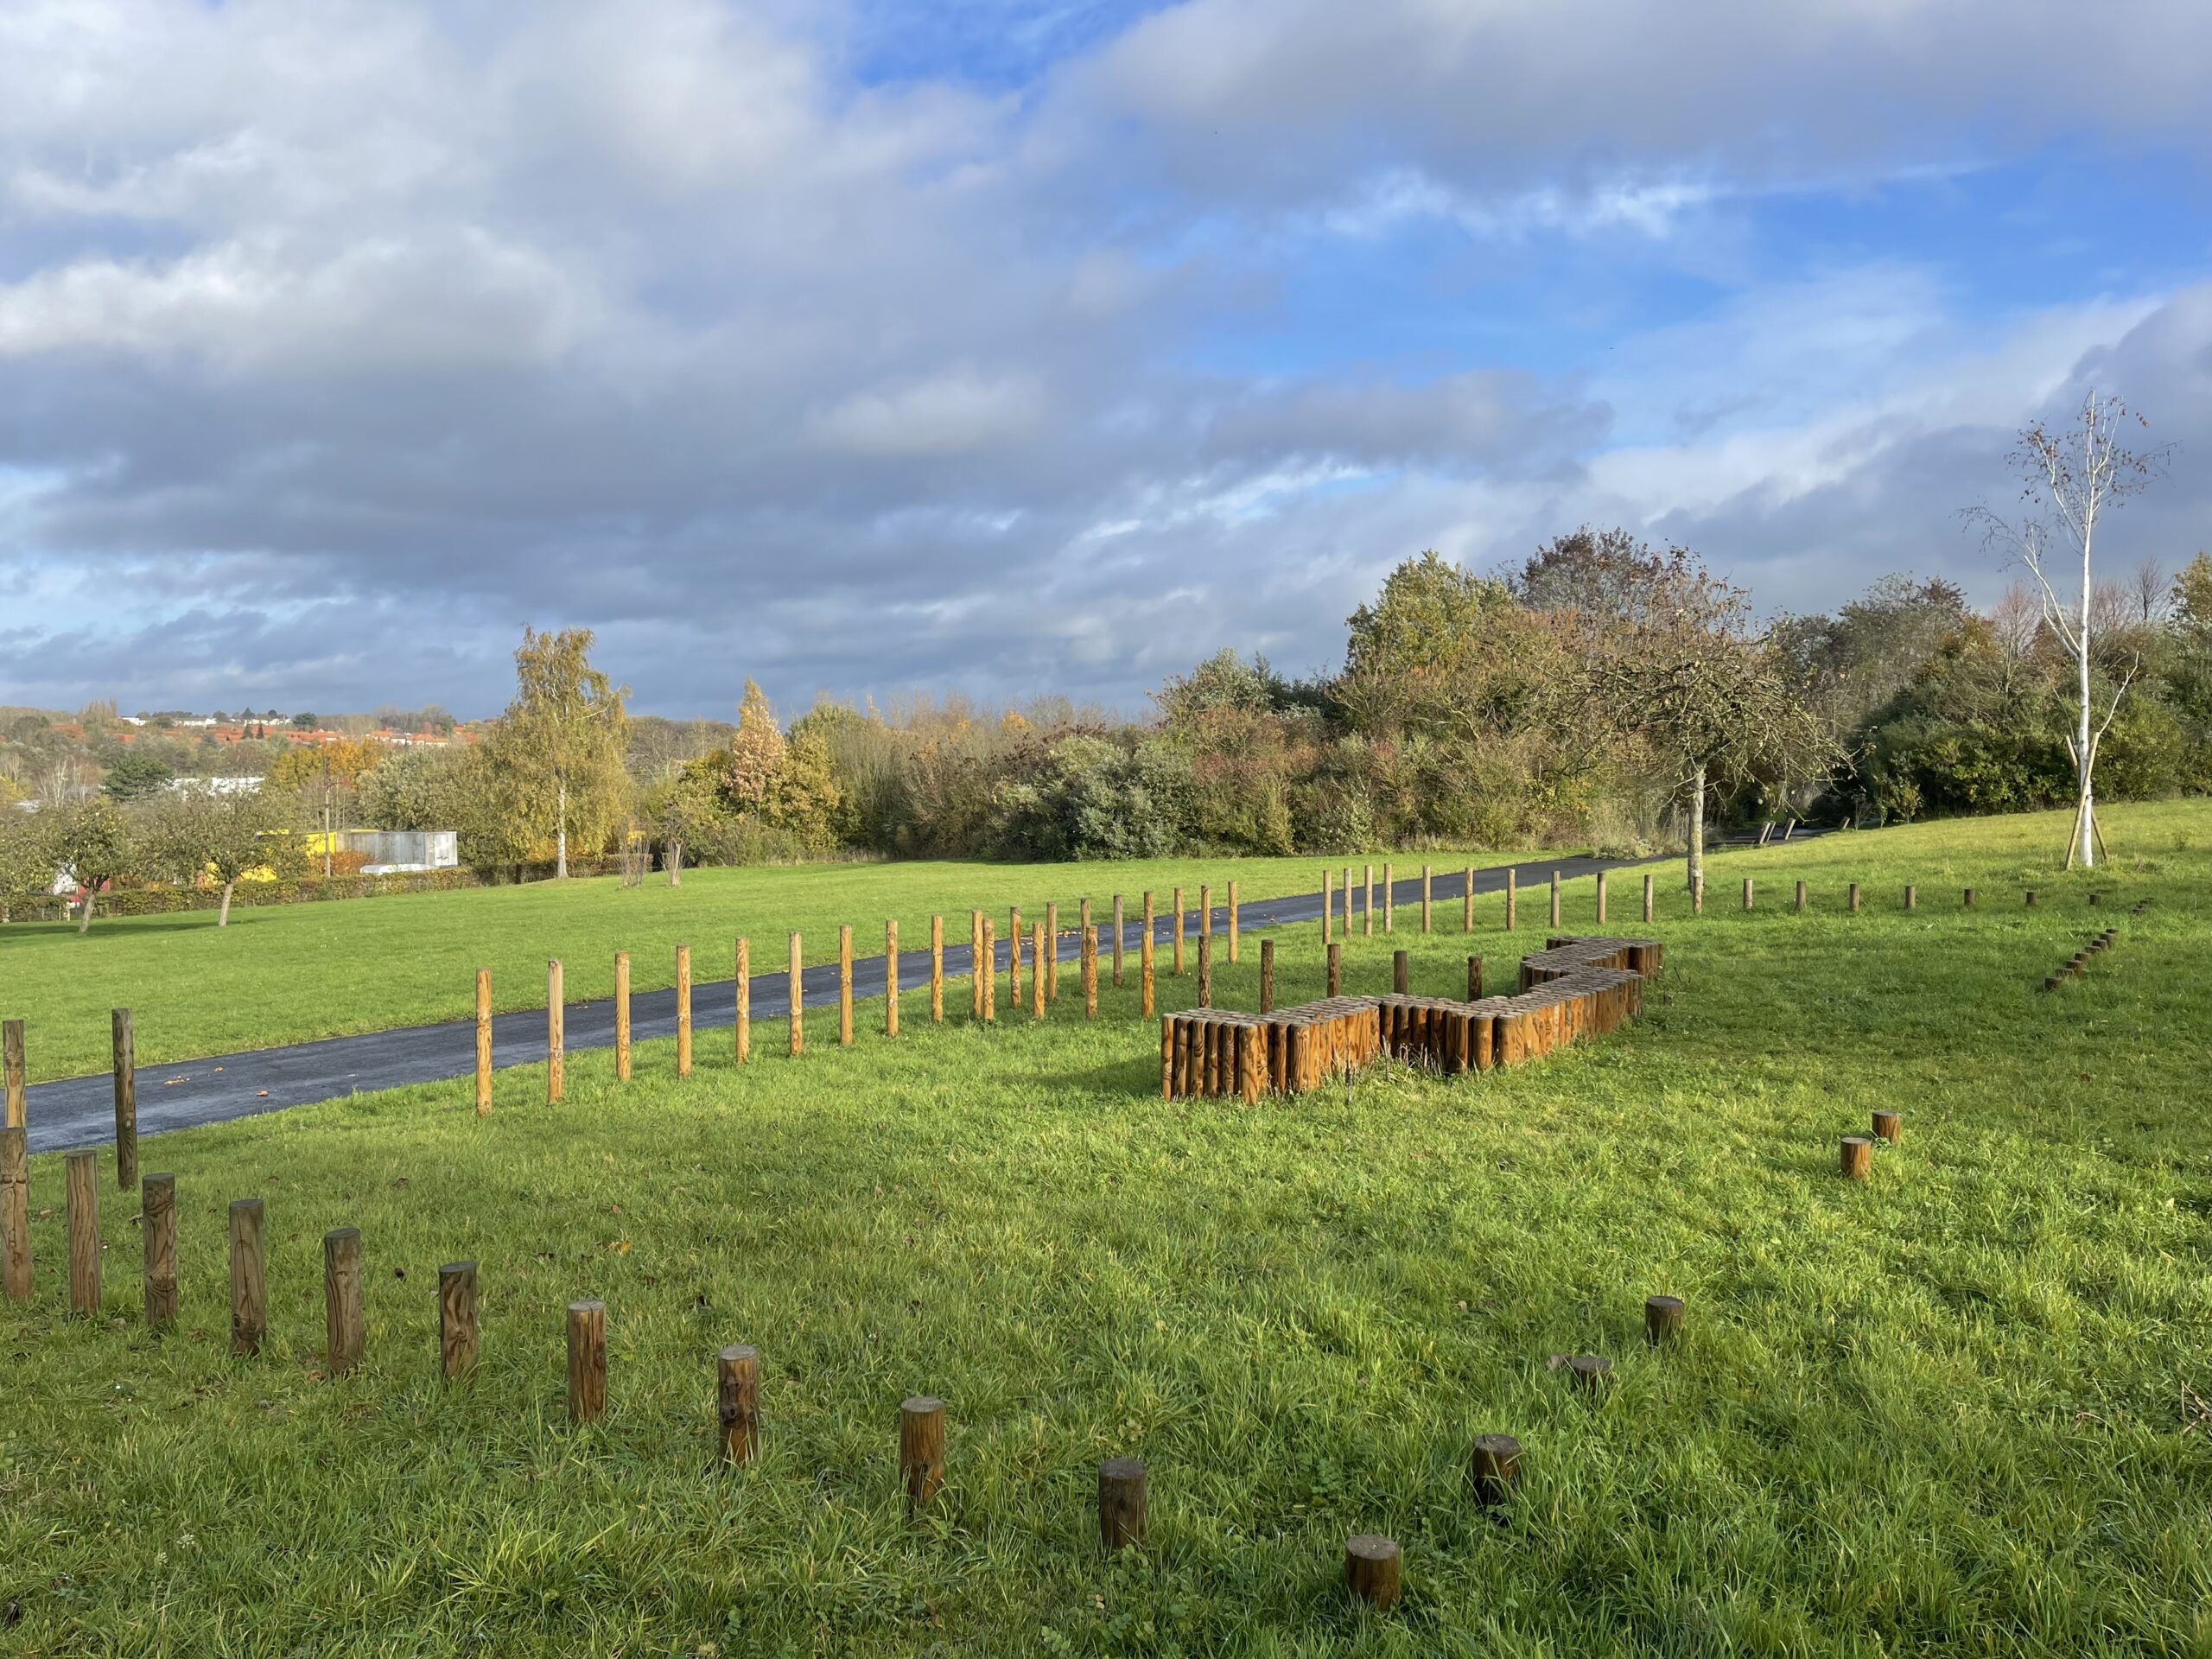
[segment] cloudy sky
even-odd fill
[[[1891,569],[1951,575],[1986,599],[2005,583],[1957,510],[2006,499],[2011,431],[2096,387],[2123,392],[2177,448],[2167,479],[2113,526],[2112,560],[2181,562],[2212,533],[2212,8],[2200,0],[1189,0],[1168,6],[1055,0],[10,0],[0,8],[0,702],[340,709],[438,699],[462,714],[497,710],[522,626],[589,625],[643,710],[727,715],[748,671],[788,709],[828,691],[1065,692],[1137,709],[1161,676],[1226,643],[1302,672],[1340,659],[1344,618],[1395,561],[1429,546],[1485,569],[1586,519],[1691,543],[1774,609],[1833,606]]]

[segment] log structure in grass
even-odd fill
[[[32,1294],[32,1258],[30,1250],[27,1129],[20,1124],[0,1128],[0,1287],[10,1300],[19,1303],[29,1300]]]
[[[679,944],[676,948],[676,1014],[677,1067],[679,1078],[689,1077],[692,1069],[692,989],[690,946]]]
[[[1210,1007],[1212,1004],[1211,939],[1210,932],[1202,931],[1198,936],[1197,953],[1197,978],[1196,995],[1197,1005],[1201,1008]]]
[[[1906,884],[1904,892],[1904,908],[1910,910],[1916,909],[1916,887],[1913,884]]]
[[[97,1183],[97,1154],[90,1150],[67,1153],[65,1160],[65,1190],[69,1307],[73,1316],[97,1316],[100,1303],[100,1272]]]
[[[1971,909],[1975,907],[1975,889],[1969,887],[1962,890],[1962,908]]]
[[[566,1318],[567,1342],[568,1415],[572,1425],[595,1422],[605,1412],[607,1392],[606,1311],[603,1300],[582,1300],[568,1304]]]
[[[548,1104],[558,1103],[563,1097],[564,1057],[563,968],[560,959],[548,961]]]
[[[901,1478],[910,1515],[920,1513],[930,1503],[943,1484],[945,1459],[945,1406],[940,1398],[917,1395],[906,1399],[900,1406],[899,1450]]]
[[[1799,912],[1803,912],[1807,907],[1807,883],[1801,879],[1795,883],[1795,908]]]
[[[614,981],[613,1001],[615,1025],[615,1058],[617,1080],[626,1082],[632,1076],[632,1038],[630,961],[627,952],[617,951],[614,959]]]
[[[890,918],[886,923],[885,946],[886,1001],[884,1033],[888,1039],[898,1036],[901,992],[899,931],[897,919]]]
[[[1393,993],[1402,997],[1408,994],[1409,984],[1409,951],[1400,950],[1393,952]]]
[[[264,1202],[257,1197],[232,1201],[228,1210],[232,1352],[238,1357],[257,1354],[266,1333],[265,1250]]]
[[[1860,892],[1859,884],[1854,881],[1847,885],[1847,908],[1850,913],[1858,913],[1860,908]]]
[[[1561,925],[1562,914],[1561,873],[1555,868],[1551,871],[1549,887],[1549,925],[1555,929]]]
[[[1026,936],[1021,921],[1020,906],[1012,906],[1009,909],[1008,935],[1009,945],[1008,983],[1010,1009],[1019,1010],[1023,1005],[1022,980],[1023,957]]]
[[[735,942],[734,960],[734,1052],[736,1063],[742,1065],[749,1061],[750,985],[749,939],[740,937]]]
[[[324,1281],[326,1307],[325,1370],[333,1377],[349,1372],[359,1363],[365,1344],[364,1273],[361,1235],[357,1228],[348,1226],[329,1230],[324,1236]]]
[[[733,1344],[721,1349],[717,1357],[717,1413],[721,1458],[732,1465],[747,1463],[758,1448],[760,1431],[758,1350],[750,1344]]]
[[[1469,1459],[1471,1482],[1478,1502],[1488,1507],[1502,1504],[1512,1496],[1519,1480],[1522,1447],[1516,1438],[1509,1434],[1492,1433],[1475,1436]]]
[[[1095,925],[1087,924],[1084,929],[1082,939],[1081,975],[1086,1019],[1096,1020],[1098,1013],[1098,949],[1097,931]]]
[[[1567,1361],[1566,1369],[1571,1380],[1580,1390],[1592,1396],[1600,1395],[1609,1388],[1612,1379],[1613,1367],[1611,1360],[1600,1355],[1574,1355]]]
[[[1147,1468],[1141,1460],[1128,1457],[1116,1457],[1102,1461],[1098,1473],[1098,1511],[1101,1547],[1109,1554],[1126,1548],[1141,1547],[1146,1541],[1148,1504]]]
[[[1749,912],[1754,908],[1754,894],[1755,891],[1754,878],[1746,876],[1743,880],[1742,897],[1742,906],[1745,912]]]
[[[149,1173],[143,1179],[141,1220],[143,1251],[143,1306],[146,1322],[150,1328],[160,1329],[174,1322],[178,1312],[178,1281],[176,1240],[175,1177],[173,1173]]]
[[[4,1068],[4,1116],[0,1116],[0,1128],[26,1128],[26,1086],[25,1022],[19,1019],[0,1022],[0,1066]]]
[[[474,1105],[478,1116],[487,1116],[492,1109],[493,1035],[491,976],[489,969],[479,968],[476,976],[474,1033],[475,1043]]]
[[[1517,927],[1517,874],[1515,868],[1509,865],[1506,871],[1505,901],[1504,907],[1506,931],[1516,931]]]
[[[1431,866],[1425,864],[1421,867],[1421,931],[1425,935],[1432,931],[1433,875]]]
[[[1679,1339],[1686,1319],[1686,1306],[1681,1298],[1663,1294],[1647,1297],[1643,1311],[1647,1343],[1655,1347],[1663,1346]]]
[[[1156,925],[1153,893],[1147,889],[1141,897],[1141,933],[1139,944],[1141,1015],[1149,1020],[1154,1014],[1154,938]]]
[[[1480,1001],[1483,997],[1484,978],[1484,959],[1480,955],[1476,955],[1466,957],[1467,978],[1467,1001],[1471,1002]]]
[[[1041,960],[1046,947],[1046,925],[1040,922],[1033,925],[1033,948],[1031,977],[1031,1011],[1033,1020],[1043,1020],[1046,1012],[1046,995],[1045,981],[1036,964]]]
[[[1472,932],[1474,926],[1475,868],[1471,866],[1465,870],[1463,880],[1463,932]]]
[[[802,1054],[804,1041],[802,941],[800,932],[794,931],[789,935],[787,970],[788,1053],[793,1058]]]
[[[1901,1114],[1897,1110],[1878,1109],[1872,1114],[1872,1132],[1873,1135],[1892,1145],[1897,1144],[1901,1141],[1902,1126]]]
[[[1261,946],[1259,989],[1259,1012],[1263,1014],[1272,1012],[1274,1002],[1274,941],[1271,938],[1263,938]]]
[[[2034,907],[2037,903],[2037,894],[2035,890],[2031,889],[2024,892],[2024,907]]]
[[[1340,942],[1332,942],[1328,946],[1325,956],[1325,995],[1331,999],[1341,995],[1341,954],[1342,947]]]
[[[462,1380],[472,1371],[477,1361],[479,1351],[477,1309],[477,1263],[472,1260],[442,1264],[438,1270],[439,1337],[441,1375],[448,1382]]]
[[[1840,1172],[1845,1178],[1855,1180],[1866,1180],[1871,1173],[1872,1141],[1869,1136],[1848,1135],[1840,1140]]]
[[[1346,1544],[1346,1582],[1352,1597],[1381,1612],[1389,1611],[1401,1599],[1401,1548],[1386,1535],[1351,1535]]]
[[[996,1007],[996,945],[994,920],[984,916],[980,922],[979,974],[981,980],[980,1000],[984,1022],[995,1022]]]
[[[931,1018],[933,1022],[942,1022],[944,1016],[944,935],[942,915],[932,915],[931,918],[930,944],[931,965],[930,985]]]
[[[138,1184],[138,1169],[135,1055],[131,1009],[118,1008],[111,1010],[114,1116],[118,1187],[127,1192]]]

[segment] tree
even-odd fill
[[[372,828],[405,830],[455,830],[467,812],[462,797],[469,772],[467,753],[446,748],[416,747],[397,749],[359,779],[358,803],[362,819]]]
[[[221,887],[217,926],[226,927],[236,884],[246,873],[270,863],[276,855],[271,840],[282,826],[280,804],[258,791],[186,790],[165,810],[156,835],[165,862],[188,882],[210,874]]]
[[[48,842],[50,827],[44,814],[28,812],[11,807],[0,807],[0,924],[10,919],[16,909],[51,894],[57,867]]]
[[[98,796],[58,813],[50,848],[56,867],[80,887],[84,893],[79,925],[80,934],[89,930],[99,887],[132,870],[136,852],[129,826],[112,801]]]
[[[145,799],[165,788],[173,776],[172,768],[156,754],[126,749],[109,767],[102,785],[105,793],[113,800],[126,804]]]
[[[2114,396],[2100,397],[2094,388],[2087,391],[2075,426],[2056,433],[2040,420],[2022,430],[2009,460],[2023,481],[2023,511],[2009,520],[1984,505],[1967,510],[1967,518],[1983,528],[1985,541],[2027,570],[2042,598],[2044,622],[2072,662],[2076,681],[2075,730],[2068,741],[2077,781],[2077,804],[2066,861],[2070,869],[2077,851],[2085,868],[2093,868],[2102,837],[2095,819],[2094,779],[2097,750],[2141,664],[2135,657],[2118,674],[2101,721],[2094,713],[2093,679],[2101,666],[2097,649],[2103,632],[2093,562],[2095,535],[2105,515],[2147,486],[2162,466],[2164,451],[2133,452],[2122,443],[2129,424],[2148,425]],[[2059,588],[2078,558],[2079,588],[2069,596]]]
[[[540,632],[528,627],[515,655],[518,690],[491,736],[489,759],[505,789],[527,822],[550,829],[556,851],[556,876],[566,878],[571,836],[588,845],[602,846],[627,803],[628,780],[624,764],[626,741],[626,688],[616,687],[588,660],[594,632],[582,628]]]

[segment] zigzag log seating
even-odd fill
[[[1164,1015],[1160,1026],[1161,1097],[1238,1096],[1250,1104],[1265,1093],[1292,1095],[1311,1091],[1387,1052],[1395,1058],[1433,1065],[1448,1075],[1524,1064],[1578,1039],[1616,1030],[1641,1011],[1643,982],[1659,970],[1663,949],[1655,941],[1608,938],[1554,937],[1521,963],[1520,994],[1466,1001],[1396,994],[1375,997],[1337,997],[1258,1014],[1211,1007]]]

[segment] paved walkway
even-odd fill
[[[470,1077],[474,1066],[474,1018],[138,1068],[137,1112],[140,1137],[367,1091]],[[35,1152],[106,1144],[113,1136],[112,1079],[101,1074],[32,1085],[28,1096],[29,1145]],[[498,1014],[493,1019],[493,1065],[500,1069],[543,1061],[545,1011],[535,1008]],[[1319,892],[1242,904],[1239,932],[1319,920],[1322,899]],[[612,1047],[614,1039],[612,1001],[569,1004],[563,1022],[568,1051]],[[1647,861],[1570,857],[1516,865],[1516,881],[1532,898],[1556,868],[1566,880]],[[750,987],[757,1042],[781,1040],[770,1024],[787,1012],[787,970],[753,976]],[[674,1036],[675,992],[664,988],[632,995],[633,1042]],[[734,981],[694,984],[694,1034],[734,1025]],[[804,969],[802,983],[804,1006],[835,1005],[838,994],[836,964]],[[855,997],[880,997],[885,990],[885,959],[879,956],[855,961]],[[1432,890],[1438,903],[1464,896],[1465,868],[1435,872]],[[903,988],[925,982],[925,949],[901,952]],[[1391,903],[1418,916],[1419,875],[1393,883]],[[969,972],[970,947],[964,942],[944,950],[947,977]],[[1477,894],[1503,893],[1506,866],[1475,871]],[[1060,961],[1079,957],[1080,937],[1064,931],[1054,948]],[[1142,938],[1141,919],[1125,923],[1124,949],[1134,953]],[[1155,918],[1155,941],[1173,939],[1173,917]],[[1109,919],[1101,924],[1102,956],[1111,950]],[[1000,941],[995,956],[1001,969],[1008,961],[1007,942]],[[1215,906],[1216,929],[1225,929],[1226,906]],[[1186,927],[1195,927],[1199,912],[1186,912]]]

